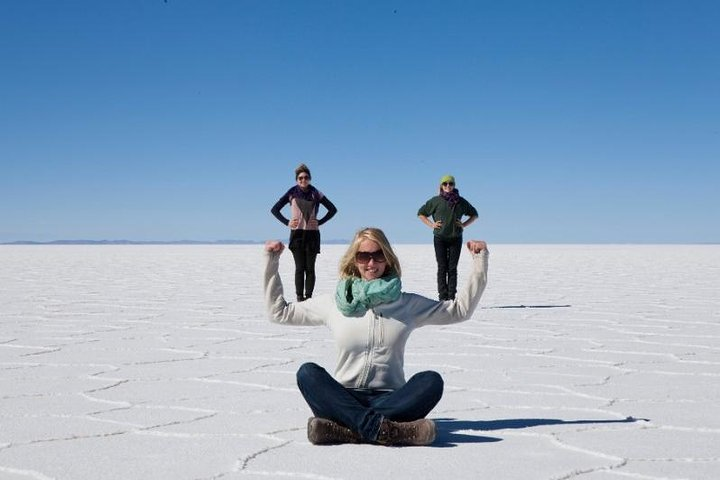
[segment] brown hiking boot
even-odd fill
[[[361,439],[360,435],[345,427],[331,420],[317,417],[310,417],[308,421],[307,430],[308,439],[312,444],[319,445],[333,444],[352,443],[360,443]]]
[[[402,445],[413,446],[420,446],[432,444],[436,436],[436,426],[434,421],[427,419],[421,419],[409,422],[396,422],[385,419],[381,424],[379,433],[376,441],[380,444],[390,446],[398,446]]]

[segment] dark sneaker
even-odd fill
[[[352,443],[360,443],[361,439],[360,435],[345,427],[333,421],[327,419],[316,417],[310,417],[308,421],[307,430],[308,439],[312,444],[319,445],[333,444]]]
[[[388,420],[384,420],[381,424],[379,433],[376,441],[380,444],[390,446],[399,446],[403,445],[410,446],[420,446],[432,444],[436,437],[436,426],[434,421],[427,419],[421,419],[411,422],[396,422]]]

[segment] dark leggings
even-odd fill
[[[439,299],[442,300],[454,299],[457,291],[457,268],[462,248],[462,237],[450,240],[444,240],[434,236],[434,248],[438,267],[437,274],[437,282]]]
[[[297,297],[310,298],[313,293],[316,280],[315,267],[317,253],[309,251],[309,249],[304,248],[291,250],[292,252],[295,264],[295,287]]]

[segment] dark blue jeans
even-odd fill
[[[385,418],[395,421],[404,422],[425,418],[441,399],[443,391],[443,378],[435,371],[426,371],[415,374],[400,388],[392,391],[353,389],[345,388],[324,369],[315,363],[304,363],[297,372],[297,382],[300,390],[315,416],[332,420],[347,427],[356,432],[366,441],[376,441],[381,423]]]
[[[462,249],[462,237],[450,240],[444,240],[434,236],[434,248],[438,267],[437,272],[437,281],[439,300],[451,300],[455,298],[457,289],[457,269]]]

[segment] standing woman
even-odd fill
[[[311,174],[309,168],[304,164],[300,164],[295,170],[296,185],[290,188],[276,203],[270,211],[280,222],[290,227],[289,248],[293,255],[295,266],[295,286],[297,301],[300,302],[312,297],[316,280],[315,269],[316,258],[320,251],[320,235],[319,226],[324,224],[337,213],[337,209],[332,202],[311,184]],[[289,203],[291,218],[287,218],[281,213],[281,209]],[[324,217],[318,220],[319,205],[324,206],[327,211]]]
[[[440,301],[455,299],[457,288],[457,268],[462,247],[463,230],[475,221],[478,217],[478,212],[468,201],[459,195],[459,191],[455,187],[455,178],[450,175],[445,175],[440,180],[439,194],[428,200],[418,211],[418,216],[423,223],[433,229],[434,239],[434,246],[437,264],[437,286]]]

